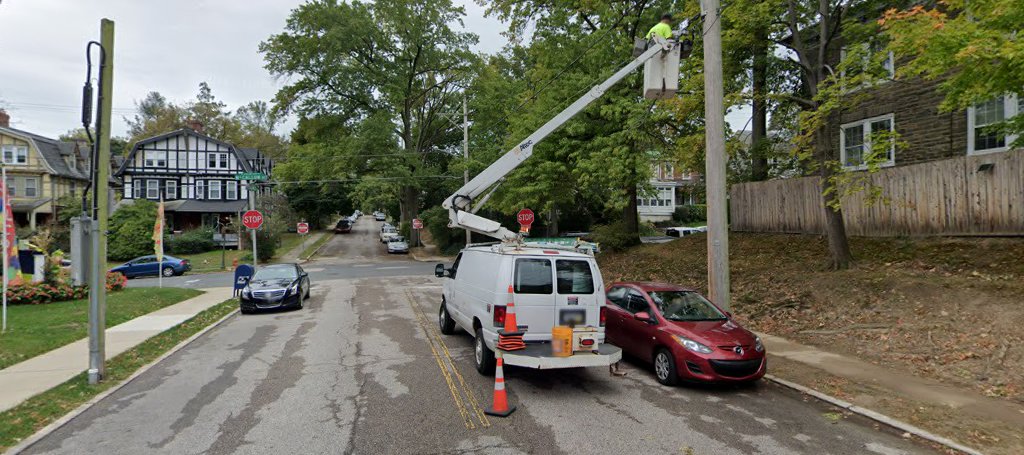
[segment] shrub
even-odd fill
[[[110,219],[110,232],[108,236],[108,258],[115,261],[126,261],[142,255],[153,254],[154,248],[154,243],[152,238],[156,214],[156,204],[151,201],[139,199],[130,204],[123,206],[113,213]]]
[[[214,231],[212,228],[200,228],[183,233],[179,235],[169,237],[166,242],[167,253],[175,254],[196,254],[214,250],[217,246],[213,239]]]
[[[28,305],[45,304],[55,302],[80,299],[88,297],[88,288],[84,286],[75,287],[65,283],[56,284],[40,283],[33,283],[10,284],[8,288],[8,303],[12,305]]]
[[[682,223],[689,223],[701,221],[706,221],[707,217],[707,212],[706,205],[700,204],[695,204],[693,205],[684,205],[677,207],[673,214],[673,220]]]
[[[452,229],[448,227],[448,211],[442,207],[438,206],[424,211],[420,214],[424,224],[424,228],[429,231],[431,237],[440,251],[449,254],[453,251],[457,251],[463,247],[465,242],[465,235],[463,230],[459,229]]]
[[[106,288],[108,292],[113,291],[118,291],[127,288],[127,278],[124,274],[117,272],[108,272],[106,276]]]
[[[631,246],[639,244],[640,240],[638,235],[628,232],[624,222],[619,221],[606,225],[596,226],[593,230],[593,238],[599,245],[602,251],[621,251]]]
[[[265,263],[274,257],[278,243],[278,235],[265,229],[257,231],[257,258],[260,262]]]

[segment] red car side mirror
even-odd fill
[[[654,322],[652,318],[648,312],[642,311],[634,314],[634,319],[640,321],[650,323]]]

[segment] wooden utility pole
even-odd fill
[[[94,164],[97,168],[92,170],[95,179],[93,183],[96,219],[91,223],[90,239],[93,244],[90,283],[89,340],[89,358],[88,381],[91,385],[101,381],[105,375],[106,286],[105,288],[107,249],[107,233],[109,229],[109,199],[108,188],[110,168],[110,148],[114,45],[114,22],[108,19],[101,19],[101,47],[102,47],[98,98],[99,110],[96,127],[97,157]]]
[[[706,173],[707,212],[708,230],[707,240],[708,258],[708,282],[711,301],[727,310],[731,307],[730,296],[728,230],[726,188],[726,166],[723,83],[720,8],[719,0],[702,0],[705,13],[703,32],[704,71],[705,85]]]

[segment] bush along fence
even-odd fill
[[[89,290],[87,286],[75,286],[63,281],[43,282],[36,283],[26,282],[9,285],[7,295],[9,305],[35,305],[82,299],[88,297]],[[124,289],[127,284],[127,278],[121,273],[108,273],[106,279],[106,289],[110,292],[118,291]]]

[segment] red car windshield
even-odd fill
[[[665,319],[676,321],[702,321],[723,320],[728,319],[716,307],[696,292],[682,291],[651,291],[649,295]]]

